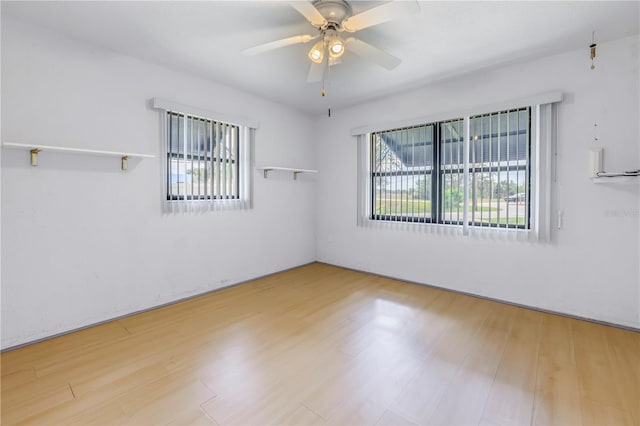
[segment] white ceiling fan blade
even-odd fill
[[[342,26],[345,31],[352,32],[358,31],[365,28],[376,25],[414,13],[417,13],[420,9],[416,0],[409,1],[393,1],[352,16],[342,22]]]
[[[322,61],[321,63],[312,62],[308,73],[307,82],[316,82],[321,81],[323,76],[326,65],[326,61]]]
[[[327,24],[326,20],[315,7],[311,2],[298,0],[289,2],[289,4],[308,20],[313,26],[317,27],[321,27]]]
[[[303,35],[299,35],[278,40],[259,45],[245,49],[241,52],[245,55],[254,55],[262,53],[271,50],[295,44],[306,43],[319,37],[320,36]]]
[[[345,45],[345,50],[355,54],[367,60],[383,67],[389,70],[393,69],[401,63],[400,59],[380,49],[353,37],[351,37],[346,40]]]

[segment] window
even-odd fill
[[[192,106],[186,105],[160,98],[152,98],[152,107],[159,110],[162,123],[162,142],[163,148],[162,175],[162,208],[165,213],[200,212],[218,210],[252,209],[252,190],[253,150],[256,131],[259,127],[259,122],[246,117],[223,114]]]
[[[167,111],[167,155],[166,192],[167,200],[201,200],[240,199],[239,172],[239,138],[240,132],[238,126],[198,117]]]
[[[469,131],[468,156],[465,155],[464,134],[465,118],[460,118],[421,125],[371,133],[370,160],[371,219],[382,221],[415,222],[460,225],[466,223],[475,226],[530,229],[531,160],[531,108],[527,107],[468,117]]]

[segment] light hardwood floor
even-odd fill
[[[566,425],[589,424],[640,424],[640,333],[575,320],[320,264],[312,264],[183,302],[87,329],[1,354],[1,424],[240,424],[357,425],[465,424],[500,425],[505,424]]]

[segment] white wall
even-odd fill
[[[288,176],[275,174],[267,180],[255,172],[254,210],[186,215],[161,215],[160,114],[148,107],[148,100],[155,96],[231,115],[240,115],[261,121],[256,135],[255,162],[261,164],[314,168],[310,118],[295,111],[232,88],[141,61],[4,18],[2,22],[2,141],[79,147],[157,154],[156,159],[130,160],[128,172],[120,171],[119,159],[43,152],[36,168],[29,165],[27,151],[2,149],[2,344],[4,348],[313,261],[315,257],[314,216],[315,182],[307,177],[294,181]]]
[[[208,109],[253,118],[261,122],[256,141],[256,163],[320,169],[318,176],[294,181],[287,176],[275,174],[266,181],[256,172],[253,211],[168,216],[160,213],[160,159],[131,161],[127,173],[119,170],[119,159],[52,153],[41,153],[38,167],[29,166],[27,153],[3,148],[1,182],[1,291],[2,349],[312,261],[320,261],[639,328],[640,198],[638,185],[593,185],[586,176],[587,150],[593,146],[593,124],[597,122],[607,170],[626,170],[640,167],[638,41],[636,37],[599,45],[596,70],[590,72],[587,49],[470,75],[344,110],[332,109],[332,117],[309,118],[293,110],[228,87],[72,40],[2,17],[2,141],[7,141],[153,153],[160,156],[159,113],[148,108],[147,100],[157,96]],[[559,110],[558,182],[553,189],[559,200],[553,209],[564,211],[564,228],[555,232],[552,244],[502,242],[356,228],[356,146],[349,129],[362,125],[399,120],[522,97],[559,89],[567,95]]]
[[[605,168],[611,171],[640,169],[638,37],[599,44],[595,70],[590,70],[588,48],[528,63],[514,64],[491,71],[479,72],[406,93],[342,110],[333,109],[331,118],[320,118],[316,124],[316,156],[319,169],[317,240],[318,260],[329,263],[593,319],[640,328],[639,303],[640,274],[639,269],[640,185],[595,185],[587,177],[587,155],[589,147],[605,147]],[[564,211],[564,227],[554,232],[554,241],[549,244],[516,243],[360,228],[356,227],[356,144],[349,129],[369,124],[397,121],[444,112],[460,110],[556,90],[563,91],[565,99],[559,108],[557,183],[553,189],[558,201],[552,209]],[[594,123],[598,124],[599,143],[593,143]]]

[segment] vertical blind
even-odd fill
[[[464,132],[463,127],[464,123],[464,119],[456,119],[439,123],[439,141],[438,145],[440,161],[440,172],[437,177],[439,185],[439,195],[436,207],[440,213],[440,221],[445,224],[455,224],[462,223],[464,216],[464,196],[465,192],[464,177],[464,157],[463,152]]]
[[[168,137],[167,162],[167,200],[196,200],[239,199],[239,166],[238,162],[240,149],[239,138],[239,126],[173,112],[167,112],[167,133]]]

